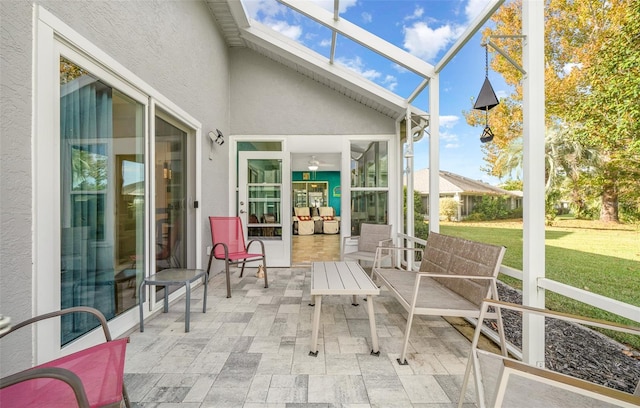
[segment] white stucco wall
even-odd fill
[[[32,19],[31,6],[29,2],[1,1],[0,6],[0,174],[0,313],[9,316],[16,322],[31,317],[32,295],[32,215],[31,126],[32,116],[31,107]],[[30,362],[30,332],[23,329],[23,333],[18,333],[0,341],[0,376],[12,371],[16,361]]]
[[[84,2],[55,0],[37,2],[58,18],[154,88],[202,124],[203,136],[210,130],[217,128],[225,133],[229,132],[229,96],[227,48],[205,1],[150,1],[132,2],[112,1]],[[0,4],[1,35],[0,52],[1,91],[0,95],[0,197],[1,219],[0,254],[0,313],[11,316],[14,321],[20,321],[32,315],[33,303],[32,237],[34,225],[32,198],[33,191],[32,130],[32,83],[33,5],[31,1],[3,0]],[[213,154],[213,160],[209,160],[209,141],[202,137],[202,170],[204,182],[201,201],[203,237],[208,233],[207,214],[225,210],[229,202],[219,192],[228,190],[228,145],[217,146]],[[30,330],[23,330],[2,340],[0,347],[0,375],[28,365],[32,359]],[[199,254],[205,258],[206,237]]]
[[[233,134],[302,135],[337,134],[355,134],[362,135],[395,134],[395,123],[393,119],[380,114],[369,108],[337,92],[274,61],[246,49],[232,49],[230,53],[231,91],[231,130]]]

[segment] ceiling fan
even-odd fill
[[[311,160],[308,161],[308,168],[310,171],[314,171],[318,170],[319,167],[329,166],[331,165],[323,163],[318,160],[317,159],[315,155],[311,155]]]

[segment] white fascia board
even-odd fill
[[[248,28],[250,24],[246,11],[243,6],[242,1],[234,0],[227,0],[228,5],[231,13],[239,29]]]
[[[252,19],[248,29],[241,29],[241,34],[245,40],[261,46],[301,66],[318,73],[362,95],[378,100],[380,104],[396,111],[400,114],[404,114],[407,104],[406,100],[356,73],[340,65],[330,64],[325,57],[285,36]]]
[[[382,39],[367,31],[343,19],[334,20],[332,13],[316,5],[312,1],[289,0],[276,0],[279,2],[342,35],[356,42],[365,47],[424,78],[431,78],[435,76],[435,67],[421,59]]]
[[[443,69],[477,32],[492,16],[503,3],[506,0],[492,0],[479,15],[474,19],[452,47],[447,52],[439,62],[435,65],[435,72],[439,73]]]

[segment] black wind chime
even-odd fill
[[[484,43],[485,51],[485,79],[479,94],[473,108],[479,110],[485,111],[485,126],[480,139],[482,143],[486,143],[492,141],[494,137],[494,135],[488,123],[488,111],[498,105],[499,103],[492,86],[488,78],[488,45]]]

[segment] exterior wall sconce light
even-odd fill
[[[224,136],[221,132],[220,130],[216,129],[216,132],[210,131],[208,135],[212,143],[214,143],[218,145],[223,145],[224,143]]]
[[[220,130],[216,129],[216,131],[211,131],[207,134],[211,142],[210,152],[209,155],[209,160],[213,160],[213,150],[214,144],[216,144],[220,146],[224,144],[224,136]]]

